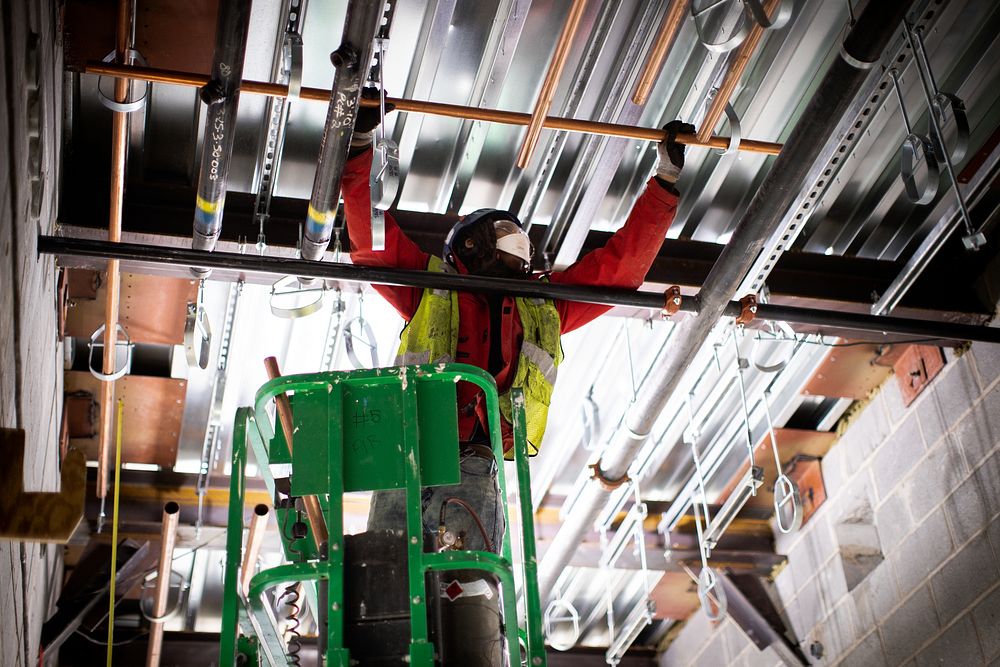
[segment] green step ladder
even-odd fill
[[[425,572],[471,569],[492,573],[500,582],[509,667],[546,665],[541,617],[527,452],[523,393],[512,391],[514,456],[519,492],[523,628],[519,627],[511,529],[507,509],[498,395],[493,377],[481,369],[466,364],[437,364],[284,376],[268,382],[258,390],[254,407],[239,408],[234,423],[220,656],[220,665],[235,665],[238,652],[255,664],[262,656],[266,665],[291,664],[266,593],[274,587],[302,581],[308,602],[317,610],[316,583],[326,579],[328,632],[322,665],[349,667],[349,651],[345,646],[343,496],[345,492],[405,488],[407,503],[406,525],[411,636],[409,654],[410,665],[434,665],[434,645],[429,641],[425,594]],[[502,554],[462,550],[425,553],[421,512],[421,487],[459,483],[460,478],[456,395],[458,381],[472,382],[484,391],[506,525]],[[301,561],[283,564],[254,574],[245,597],[237,584],[243,555],[244,499],[248,444],[252,449],[261,475],[275,498],[273,466],[291,466],[292,496],[319,495],[329,534],[325,560],[320,558],[311,534],[298,541]],[[277,395],[289,394],[293,417],[294,446],[290,452],[280,428],[275,429],[267,408]],[[292,559],[292,543],[282,534],[286,557]]]

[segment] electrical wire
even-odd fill
[[[824,340],[825,334],[806,334],[802,336],[797,335],[793,337],[781,336],[769,336],[761,335],[759,331],[754,339],[765,341],[792,341],[803,344],[820,345],[833,348],[850,347],[869,345],[878,346],[885,346],[920,343],[939,341],[943,339],[933,337],[898,340],[886,341],[888,340],[870,341],[854,341],[843,343],[831,343]],[[818,336],[819,340],[811,339],[811,336]]]
[[[94,638],[80,629],[76,629],[75,634],[92,643],[102,646],[106,646],[108,644],[105,640]],[[142,638],[147,636],[150,632],[144,631],[128,639],[112,643],[112,646],[120,646],[130,644]]]
[[[285,631],[289,636],[286,655],[288,664],[300,666],[301,636],[298,630],[300,624],[299,615],[301,608],[298,603],[300,599],[299,582],[291,582],[277,599],[277,605],[286,607],[290,610],[286,618],[286,626]],[[291,510],[285,512],[282,522],[282,534],[288,542],[288,552],[301,562],[304,556],[303,551],[294,545],[301,540],[293,532],[290,536],[287,529],[288,520]],[[296,509],[296,523],[302,523],[302,512]]]
[[[465,509],[473,519],[477,526],[480,532],[488,551],[496,553],[491,539],[488,536],[484,525],[480,518],[470,504],[460,498],[454,497],[447,497],[443,502],[439,514],[439,524],[445,525],[445,514],[448,504],[453,503],[458,505]]]

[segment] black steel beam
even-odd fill
[[[868,314],[875,294],[881,293],[901,271],[903,262],[790,251],[783,254],[767,281],[773,303],[834,308]],[[895,314],[906,317],[925,317],[979,323],[992,312],[992,305],[982,301],[971,287],[998,251],[1000,244],[992,243],[989,249],[970,257],[958,246],[947,246],[897,308]],[[129,184],[124,205],[122,231],[182,238],[190,234],[189,220],[193,214],[195,191],[191,186],[144,182]],[[696,288],[704,282],[724,245],[687,239],[666,239],[647,275],[647,282]],[[61,210],[61,224],[99,229],[107,227],[107,184],[101,185],[102,172],[96,168],[81,172],[79,168],[65,186],[67,205]],[[429,213],[393,210],[393,216],[403,231],[426,253],[440,254],[445,235],[458,217]],[[266,226],[267,242],[272,247],[295,248],[308,203],[305,199],[274,197]],[[219,240],[232,242],[256,240],[259,226],[254,217],[254,194],[229,192],[226,199],[225,223]],[[607,232],[591,231],[580,253],[603,247],[612,234]],[[545,228],[537,225],[530,231],[537,247]],[[345,252],[351,247],[346,229],[342,238]]]
[[[37,252],[45,254],[82,256],[209,268],[232,269],[248,273],[263,273],[350,282],[396,285],[452,290],[463,290],[489,294],[558,299],[659,310],[663,304],[663,295],[658,293],[496,278],[317,262],[231,253],[207,253],[193,250],[127,243],[116,243],[39,235]],[[1000,328],[893,317],[885,317],[825,310],[760,304],[756,316],[759,320],[774,320],[829,328],[832,336],[837,330],[864,331],[874,340],[889,342],[888,336],[904,336],[894,342],[905,342],[907,338],[1000,343]],[[682,312],[699,313],[701,306],[698,298],[686,298],[680,308]],[[723,309],[722,316],[737,316],[741,310],[740,302],[730,301]]]

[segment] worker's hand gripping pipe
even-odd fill
[[[385,7],[383,0],[352,0],[348,6],[342,43],[331,55],[335,71],[327,117],[321,140],[316,172],[301,244],[301,256],[305,259],[320,261],[329,244],[334,226],[343,171],[346,161],[357,113],[360,90],[371,64],[373,40]]]
[[[251,10],[251,3],[244,0],[223,0],[220,5],[211,79],[201,90],[201,97],[207,106],[207,111],[194,219],[193,249],[214,251],[221,230],[229,164],[235,135],[238,104]],[[206,275],[208,270],[192,269],[198,275]]]

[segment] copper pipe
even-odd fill
[[[395,105],[397,111],[516,125],[528,125],[531,119],[530,114],[425,101],[387,97],[386,101]],[[87,64],[84,70],[86,74],[120,76],[131,79],[200,88],[208,82],[208,77],[200,74],[140,67],[124,67],[117,65],[93,62]],[[549,116],[544,121],[544,128],[653,141],[660,141],[665,133],[659,129]],[[280,98],[287,97],[287,86],[257,81],[242,81],[240,94],[257,94]],[[728,148],[730,137],[712,136],[706,141],[700,141],[693,135],[678,135],[677,141],[686,145],[707,148]],[[776,155],[781,152],[782,144],[743,138],[739,150]],[[329,103],[330,90],[315,88],[302,88],[300,94],[302,99]],[[379,101],[361,98],[360,105],[376,107]]]
[[[179,518],[179,505],[171,500],[164,505],[162,521],[160,555],[152,608],[146,667],[157,667],[160,663],[162,648],[164,617],[166,615],[174,548],[176,540],[176,534]]]
[[[250,581],[253,575],[253,569],[258,557],[264,535],[270,509],[264,504],[257,504],[251,517],[246,546],[240,572],[239,589],[244,596],[248,595]]]
[[[647,102],[650,93],[660,73],[667,56],[683,24],[683,20],[687,12],[689,0],[674,0],[664,17],[656,41],[653,45],[632,97],[633,104],[641,106]]]
[[[307,518],[317,547],[327,540],[329,536],[318,497],[313,495],[303,497]],[[276,409],[290,454],[293,450],[293,438],[294,428],[290,403],[286,394],[281,394],[275,397]],[[265,358],[264,363],[269,379],[273,380],[282,377],[276,358],[272,356]]]
[[[526,133],[517,157],[516,163],[519,168],[523,169],[528,165],[538,141],[546,117],[551,104],[563,69],[569,54],[572,43],[582,18],[586,0],[574,0],[555,47],[555,51],[538,97],[536,101]]]
[[[112,112],[112,143],[110,209],[108,232],[108,241],[120,243],[125,177],[125,169],[128,129],[128,113]],[[102,373],[109,374],[115,373],[117,361],[117,329],[119,309],[120,274],[118,260],[109,260],[106,269],[105,329],[103,339]],[[113,428],[115,393],[114,382],[102,382],[101,387],[97,493],[99,498],[105,498],[108,486],[110,457]],[[116,32],[116,60],[127,66],[131,64],[129,52],[133,17],[130,0],[119,0],[118,6]],[[131,81],[121,76],[115,80],[114,92],[115,100],[120,103],[127,101]]]
[[[698,138],[700,142],[709,138],[722,115],[759,44],[763,36],[764,30],[759,23],[755,22],[748,35],[737,51],[718,90],[715,94],[698,131]],[[772,14],[779,0],[767,0],[764,7],[768,15]]]

